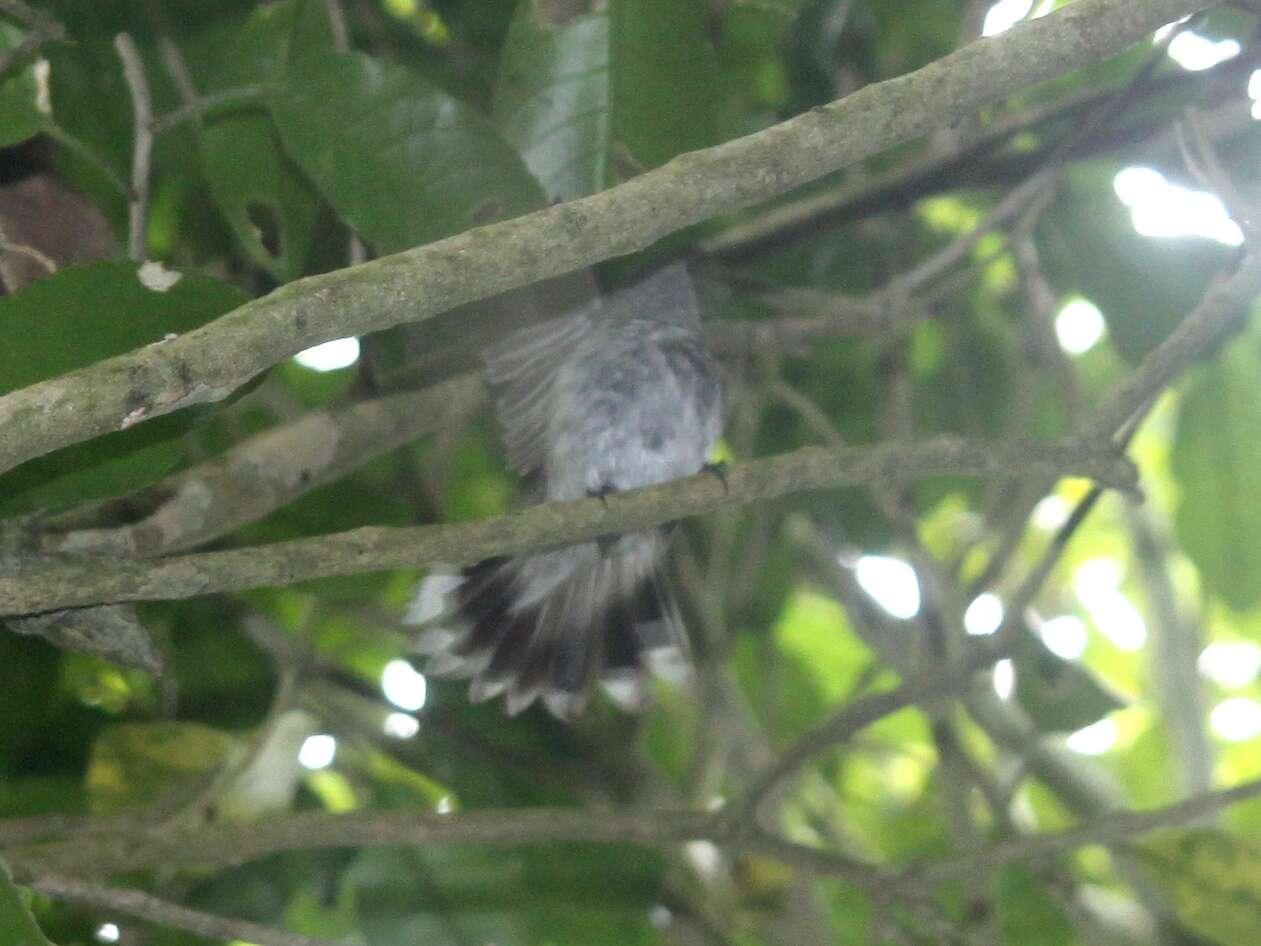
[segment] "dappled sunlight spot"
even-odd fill
[[[1147,641],[1147,631],[1145,621],[1132,602],[1118,590],[1083,601],[1091,618],[1100,631],[1120,650],[1131,652],[1141,649]]]
[[[359,340],[353,336],[348,338],[335,339],[307,349],[294,356],[294,360],[306,368],[323,372],[341,369],[354,364],[358,360],[360,352]]]
[[[1251,698],[1241,697],[1233,697],[1220,702],[1210,713],[1210,725],[1216,734],[1227,741],[1236,742],[1248,741],[1261,735],[1261,704]]]
[[[1050,651],[1065,660],[1073,660],[1081,657],[1087,646],[1088,634],[1085,624],[1077,617],[1070,615],[1063,615],[1043,622],[1039,628],[1039,633],[1043,642]]]
[[[1069,749],[1083,755],[1100,755],[1107,752],[1116,744],[1118,733],[1116,722],[1110,718],[1104,718],[1069,735],[1066,739],[1066,744]]]
[[[1168,56],[1188,71],[1200,71],[1208,69],[1237,56],[1241,50],[1241,44],[1233,39],[1215,40],[1190,30],[1181,32],[1170,41],[1168,48]]]
[[[1090,350],[1102,338],[1106,325],[1100,309],[1092,302],[1082,297],[1070,301],[1063,306],[1055,318],[1055,332],[1061,348],[1070,355],[1080,355]]]
[[[1065,498],[1057,494],[1053,494],[1045,497],[1036,504],[1031,516],[1031,521],[1034,527],[1040,530],[1050,532],[1057,530],[1066,522],[1072,511],[1072,506]]]
[[[1202,675],[1226,689],[1237,689],[1252,683],[1261,671],[1261,648],[1251,642],[1215,642],[1204,648],[1198,659],[1198,668]]]
[[[685,856],[697,874],[704,878],[715,878],[720,874],[722,867],[722,855],[720,850],[713,842],[706,840],[694,840],[685,843],[684,848]]]
[[[94,934],[95,938],[98,942],[111,944],[119,942],[121,938],[121,930],[117,925],[111,922],[106,922],[97,927]]]
[[[919,759],[907,754],[890,754],[880,759],[877,764],[880,780],[888,798],[909,805],[922,796],[923,791],[931,769]]]
[[[1109,558],[1095,558],[1080,564],[1073,577],[1074,591],[1098,629],[1120,650],[1136,651],[1145,644],[1147,636],[1145,621],[1131,601],[1119,590],[1122,574],[1120,562]]]
[[[994,634],[1001,626],[1004,616],[1004,604],[996,594],[987,592],[978,596],[970,603],[963,616],[964,627],[967,633],[974,636],[985,636]]]
[[[1002,700],[1009,700],[1014,692],[1016,680],[1016,671],[1014,663],[1010,658],[1005,658],[995,663],[992,675],[992,682],[995,693]]]
[[[1193,236],[1212,240],[1230,246],[1242,245],[1243,231],[1228,214],[1221,200],[1210,192],[1190,189],[1170,182],[1157,169],[1141,166],[1129,166],[1120,171],[1114,176],[1113,185],[1115,193],[1130,210],[1133,227],[1141,235],[1160,238],[1186,237]]]
[[[300,764],[304,767],[311,770],[317,770],[329,767],[335,758],[337,747],[337,742],[334,736],[327,734],[316,734],[308,737],[303,743],[299,751],[298,758]]]
[[[1077,567],[1072,579],[1075,592],[1081,599],[1116,590],[1119,586],[1123,575],[1121,563],[1114,558],[1096,557],[1087,560]]]
[[[1254,119],[1261,120],[1261,69],[1253,71],[1250,76],[1247,87],[1247,93],[1252,102],[1251,114]]]
[[[383,731],[385,735],[399,739],[408,739],[413,737],[419,732],[420,724],[416,718],[406,713],[392,712],[385,717],[383,724]]]
[[[911,566],[902,560],[886,556],[864,555],[854,565],[856,580],[871,598],[893,617],[905,620],[915,617],[920,610],[920,591],[916,574]]]
[[[1033,0],[999,0],[987,12],[982,29],[982,35],[988,37],[998,35],[1008,30],[1027,16],[1033,8]]]
[[[382,691],[389,702],[402,709],[414,712],[423,708],[427,699],[427,680],[405,659],[396,659],[389,662],[382,671],[381,681]]]
[[[435,805],[435,812],[440,815],[445,815],[450,814],[455,810],[454,800],[450,794],[440,797]]]

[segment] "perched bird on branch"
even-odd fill
[[[717,372],[702,339],[696,296],[685,263],[674,263],[573,313],[514,332],[485,350],[486,378],[497,394],[496,407],[511,464],[524,476],[533,499],[577,500],[693,475],[705,468],[721,429],[721,394]],[[616,704],[632,711],[646,704],[650,673],[678,674],[688,667],[686,635],[660,571],[668,539],[662,528],[613,536],[537,554],[486,560],[459,573],[433,573],[422,582],[408,619],[425,627],[416,648],[428,657],[427,674],[470,678],[470,698],[477,702],[505,695],[507,711],[515,715],[539,698],[558,718],[571,719],[585,710],[596,681]]]

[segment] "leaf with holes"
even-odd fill
[[[494,122],[520,153],[551,199],[567,199],[596,192],[683,152],[713,144],[715,128],[716,59],[703,30],[703,5],[689,0],[521,0],[510,29],[495,96]]]
[[[517,156],[483,117],[405,67],[356,53],[292,57],[283,86],[270,97],[272,110],[285,148],[344,219],[380,253],[390,253],[457,233],[474,226],[524,213],[541,205],[541,194]]]
[[[283,282],[300,276],[312,247],[318,208],[318,194],[284,152],[270,115],[262,106],[242,108],[206,121],[201,134],[206,177],[212,194],[238,242],[252,260]],[[208,87],[208,93],[274,81],[288,57],[295,28],[307,20],[307,5],[290,1],[256,8],[218,59],[224,64]],[[331,53],[332,39],[326,28],[321,32],[309,28],[302,32],[304,49]]]

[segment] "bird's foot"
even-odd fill
[[[729,493],[729,487],[727,474],[728,470],[728,464],[724,461],[719,461],[715,462],[705,462],[700,471],[714,476],[719,480],[723,487],[724,493]]]
[[[605,483],[596,488],[591,488],[586,491],[589,498],[598,498],[607,510],[608,504],[607,499],[608,495],[615,493],[619,491],[616,487],[609,483]]]

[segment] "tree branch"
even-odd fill
[[[1154,830],[1195,822],[1236,803],[1261,796],[1261,778],[1223,790],[1203,794],[1166,806],[1143,811],[1118,811],[1056,833],[1011,838],[938,864],[910,871],[911,888],[928,889],[944,881],[965,875],[982,867],[991,868],[1014,862],[1073,850],[1086,845],[1113,843]]]
[[[347,942],[301,935],[251,922],[193,910],[140,891],[91,884],[60,876],[47,875],[27,885],[43,894],[72,903],[134,917],[156,924],[188,931],[202,937],[254,943],[260,946],[347,946]]]
[[[960,187],[1000,185],[1021,180],[1042,163],[1047,151],[999,153],[1015,136],[1071,120],[1113,98],[1119,90],[1090,88],[1001,118],[967,136],[955,139],[895,168],[843,183],[839,187],[782,204],[699,241],[696,251],[707,258],[733,263],[771,253],[858,218],[911,205],[914,201]],[[1144,86],[1139,102],[1201,100],[1207,93],[1229,116],[1226,121],[1215,122],[1209,132],[1215,137],[1237,133],[1246,127],[1232,80],[1244,81],[1257,66],[1258,55],[1246,53],[1203,72],[1182,72],[1156,77]],[[1169,144],[1166,120],[1146,118],[1135,123],[1098,128],[1076,143],[1067,157],[1072,159]]]
[[[569,840],[624,842],[652,845],[702,839],[724,842],[733,831],[718,813],[667,809],[589,811],[555,808],[485,810],[447,816],[415,811],[332,813],[317,812],[298,813],[243,825],[222,823],[173,830],[168,826],[68,839],[8,849],[6,855],[16,877],[24,883],[48,875],[98,876],[149,869],[224,868],[283,851],[318,849],[472,843],[507,845]]]
[[[107,528],[85,527],[85,513],[74,510],[62,518],[38,521],[40,549],[48,553],[112,553],[141,559],[201,545],[271,513],[310,490],[341,478],[372,458],[458,421],[483,403],[485,391],[480,378],[467,374],[418,392],[408,392],[366,401],[335,411],[319,411],[247,439],[213,460],[160,482],[145,492],[164,498],[154,511],[130,525]]]
[[[175,599],[248,588],[285,585],[315,578],[429,564],[467,565],[492,556],[518,554],[651,527],[714,509],[781,497],[796,492],[930,474],[1015,476],[1019,474],[1074,473],[1123,490],[1133,487],[1137,475],[1128,460],[1077,443],[979,442],[946,436],[915,444],[829,449],[810,447],[734,467],[723,484],[706,474],[596,499],[540,504],[510,515],[470,522],[407,528],[368,527],[333,535],[287,541],[262,547],[202,553],[142,563],[94,555],[0,576],[0,612],[19,615],[104,602]]]
[[[134,128],[132,175],[129,211],[129,258],[139,263],[146,258],[147,215],[149,199],[150,165],[154,138],[152,104],[144,64],[132,38],[127,32],[121,32],[115,38],[115,47],[122,64],[124,76],[132,101]]]
[[[678,158],[609,190],[465,233],[343,271],[299,280],[175,340],[120,356],[0,398],[0,472],[66,445],[122,428],[126,418],[149,419],[190,405],[220,400],[273,363],[320,342],[426,319],[456,306],[643,248],[660,238],[718,214],[758,203],[959,119],[1025,85],[1050,79],[1117,53],[1162,24],[1215,4],[1201,0],[1080,0],[1045,17],[1021,24],[1002,36],[976,42],[917,71],[864,89],[760,132]]]
[[[1084,434],[1089,438],[1109,439],[1114,437],[1193,360],[1201,355],[1225,334],[1248,309],[1261,290],[1261,252],[1249,250],[1233,273],[1219,277],[1209,288],[1196,307],[1160,345],[1146,356],[1137,369],[1125,378],[1089,421]]]
[[[913,866],[902,874],[839,854],[785,841],[724,813],[660,808],[625,812],[548,808],[476,811],[447,816],[421,812],[298,813],[244,825],[219,823],[172,829],[165,825],[77,837],[10,848],[5,854],[17,880],[39,886],[42,879],[67,875],[80,878],[154,869],[225,868],[284,851],[468,843],[510,846],[553,841],[603,841],[654,846],[701,839],[762,852],[817,873],[838,876],[872,889],[918,897],[940,884],[979,869],[1069,851],[1088,844],[1116,842],[1157,829],[1190,823],[1238,802],[1261,796],[1260,779],[1148,811],[1110,813],[1064,831],[1011,839],[931,865]]]

